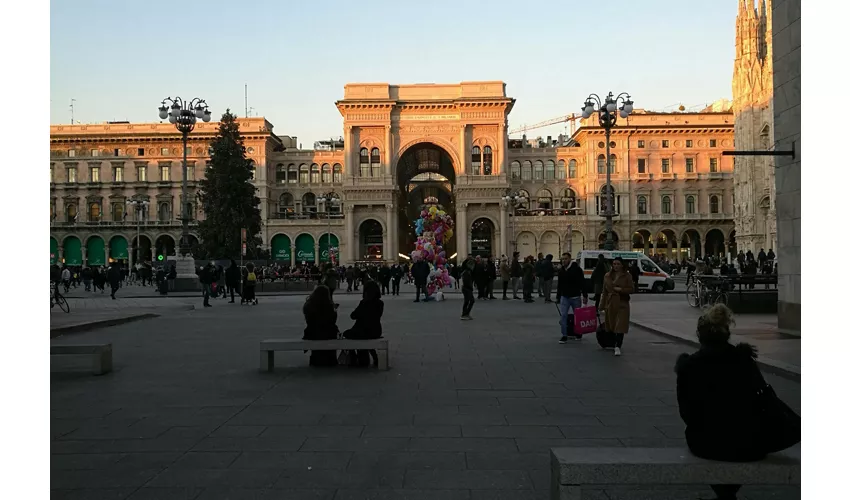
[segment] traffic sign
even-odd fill
[[[247,252],[247,247],[245,243],[242,243],[242,255],[243,257],[246,256]]]

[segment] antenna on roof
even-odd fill
[[[76,100],[72,98],[70,103],[71,123],[73,126],[74,122],[74,104]]]

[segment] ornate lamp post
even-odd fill
[[[502,199],[506,206],[511,209],[510,217],[511,229],[511,242],[513,246],[513,251],[517,251],[517,247],[515,237],[515,224],[514,220],[516,215],[516,208],[523,206],[528,202],[528,199],[518,191],[513,191],[515,192],[508,191]],[[511,258],[513,254],[505,257]]]
[[[328,224],[327,229],[327,236],[326,234],[329,256],[329,261],[332,265],[334,262],[330,238],[331,232],[331,213],[330,208],[339,204],[340,200],[338,196],[335,193],[331,192],[322,195],[317,198],[317,203],[321,203],[324,204]]]
[[[142,216],[147,210],[149,206],[149,202],[146,200],[131,200],[127,203],[134,207],[135,218],[137,223],[137,236],[134,247],[137,252],[137,263],[142,261],[141,255],[139,251],[140,241],[140,228]]]
[[[611,186],[610,143],[610,133],[617,120],[618,103],[623,102],[619,109],[619,116],[626,119],[633,110],[633,104],[628,93],[621,93],[615,98],[610,91],[603,101],[597,94],[590,94],[583,106],[582,117],[587,119],[596,111],[598,115],[599,124],[605,129],[606,142],[606,167],[605,204],[606,233],[605,250],[614,250],[613,233],[613,194]]]

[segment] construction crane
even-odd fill
[[[527,131],[537,129],[556,124],[568,122],[570,123],[570,136],[575,135],[576,125],[576,121],[581,118],[574,113],[573,114],[559,117],[541,122],[531,125],[524,125],[515,129],[509,130],[509,135],[512,134],[522,133],[524,136]]]

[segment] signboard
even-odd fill
[[[243,228],[241,230],[241,240],[243,243],[244,244],[246,242],[247,236],[246,230],[247,229]]]
[[[243,257],[246,256],[247,252],[247,247],[245,243],[242,243],[242,255]]]
[[[296,253],[296,260],[302,262],[306,261],[309,262],[313,262],[315,259],[315,251],[313,250],[298,249]]]
[[[424,114],[410,115],[400,114],[400,120],[405,121],[431,121],[454,120],[459,120],[462,116],[459,114]]]

